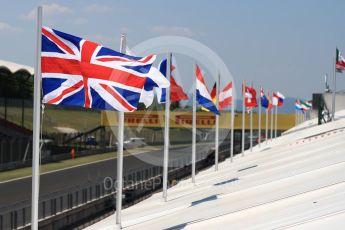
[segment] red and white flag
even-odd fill
[[[227,84],[219,95],[219,109],[222,110],[232,105],[232,82],[231,82]]]
[[[242,87],[244,88],[244,94],[245,106],[249,108],[253,108],[258,107],[256,96],[256,90],[254,88],[247,86]]]
[[[340,73],[345,70],[345,59],[341,54],[341,53],[337,48],[336,51],[336,65],[335,67],[337,72],[341,72]]]
[[[282,107],[283,105],[283,101],[284,103],[285,96],[279,92],[273,92],[273,105],[275,106]]]

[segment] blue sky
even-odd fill
[[[336,45],[345,53],[345,29],[343,25],[345,20],[345,1],[339,0],[291,0],[287,1],[279,0],[241,0],[236,1],[228,0],[195,0],[185,1],[181,0],[167,1],[152,0],[140,1],[112,1],[108,0],[90,1],[26,1],[15,0],[2,2],[0,13],[0,59],[16,62],[33,66],[34,62],[35,26],[35,6],[44,5],[44,25],[96,41],[104,45],[115,49],[119,48],[119,37],[121,32],[126,32],[129,46],[133,46],[148,39],[163,35],[176,35],[189,37],[203,43],[217,53],[225,63],[235,79],[238,88],[243,80],[263,86],[267,89],[280,91],[287,96],[310,99],[312,93],[324,90],[323,77],[325,73],[332,75],[332,62]],[[178,62],[182,62],[180,70],[181,80],[185,87],[189,87],[191,77],[190,70],[182,57]],[[338,88],[345,89],[345,73],[338,76]],[[211,88],[213,79],[209,78],[205,80]]]

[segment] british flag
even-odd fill
[[[42,76],[43,98],[43,103],[80,106],[87,108],[94,108],[108,110],[114,110],[127,112],[136,110],[137,108],[140,96],[150,69],[156,57],[154,54],[146,57],[136,57],[123,54],[102,46],[96,43],[65,33],[46,27],[42,27],[42,47],[41,60]]]

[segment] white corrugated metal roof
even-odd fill
[[[219,171],[215,171],[213,167],[199,173],[196,177],[196,184],[192,184],[190,179],[181,182],[168,190],[168,202],[162,201],[162,193],[157,193],[145,201],[123,210],[123,228],[128,229],[266,229],[315,229],[315,226],[326,226],[330,229],[343,229],[343,219],[345,211],[345,141],[345,110],[337,112],[336,121],[318,126],[316,118],[299,126],[306,128],[282,136],[267,144],[263,143],[261,148],[255,147],[252,153],[247,151],[244,157],[237,155],[233,162],[226,161],[219,164]],[[113,215],[87,228],[89,230],[114,229],[115,217]]]
[[[16,63],[3,60],[0,60],[0,67],[5,67],[9,69],[12,73],[14,73],[20,70],[25,70],[31,74],[32,76],[34,73],[34,68],[29,66]]]

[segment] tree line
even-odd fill
[[[32,99],[33,91],[33,75],[32,75],[25,71],[18,71],[14,73],[11,73],[8,69],[2,68],[0,68],[0,97],[12,98],[23,99]]]

